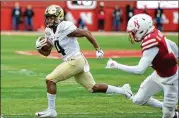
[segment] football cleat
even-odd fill
[[[40,118],[56,118],[57,114],[57,113],[55,109],[48,110],[50,109],[47,109],[41,112],[36,112],[35,115]]]
[[[132,99],[133,95],[133,94],[131,90],[131,88],[129,84],[124,84],[122,88],[125,92],[125,94],[126,98],[131,99]]]
[[[179,113],[177,112],[175,112],[175,116],[172,118],[179,118]]]

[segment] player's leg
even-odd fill
[[[92,75],[90,72],[83,72],[81,73],[80,73],[74,76],[76,81],[84,87],[89,91],[93,93],[113,93],[122,94],[129,98],[132,96],[132,91],[130,90],[130,86],[127,84],[122,87],[116,87],[114,86],[101,83],[102,84],[96,84]]]
[[[90,92],[92,92],[92,89],[93,87],[96,83],[93,78],[93,77],[90,72],[83,72],[81,73],[80,73],[74,76],[74,78],[76,81],[78,83],[88,90]]]
[[[176,73],[175,75],[169,78],[166,78],[160,79],[164,90],[164,95],[163,110],[163,118],[177,118],[176,114],[177,115],[176,113],[175,115],[175,110],[178,100],[178,76]]]
[[[93,89],[93,93],[99,93],[100,92],[110,94],[121,94],[128,98],[128,99],[132,99],[130,98],[134,95],[133,94],[131,90],[131,88],[129,84],[124,84],[122,87],[118,86],[118,87],[111,85],[99,83],[97,84],[95,84],[92,89]],[[105,85],[105,90],[104,88]]]
[[[133,103],[140,105],[146,105],[144,104],[149,105],[155,107],[162,108],[163,104],[163,103],[158,100],[151,97],[152,96],[158,92],[163,88],[151,79],[153,78],[151,77],[155,76],[153,74],[149,76],[148,76],[141,85],[137,93],[133,98]]]
[[[132,92],[130,88],[129,84],[126,84],[122,87],[116,87],[111,85],[103,84],[96,84],[93,77],[89,71],[89,66],[87,61],[85,57],[83,56],[82,56],[85,61],[84,69],[83,72],[80,73],[76,75],[75,76],[76,81],[86,88],[88,89],[88,91],[95,93],[95,92],[110,93],[116,93],[125,95],[127,98],[131,98],[132,94]]]
[[[65,62],[56,67],[56,69],[46,77],[47,93],[52,94],[56,94],[56,83],[59,81],[63,81],[73,76],[77,73],[78,73],[75,66],[72,65],[67,62]],[[79,72],[82,70],[78,70]]]
[[[78,58],[80,59],[75,59],[70,61],[64,62],[58,66],[48,75],[47,74],[46,80],[47,90],[48,106],[48,110],[42,111],[44,112],[37,112],[36,115],[40,117],[55,116],[57,115],[55,109],[56,90],[56,84],[58,81],[62,81],[67,79],[79,73],[83,70],[84,61],[79,61],[82,63],[78,64],[80,65],[76,64],[79,60],[83,60],[83,58]]]

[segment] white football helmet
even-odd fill
[[[149,15],[145,14],[136,14],[138,15],[134,15],[128,22],[127,29],[128,34],[129,32],[129,39],[131,42],[132,43],[136,42],[140,42],[144,37],[145,36],[150,33],[152,32],[155,27],[154,27],[152,18]]]

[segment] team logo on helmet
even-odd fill
[[[140,24],[139,26],[138,20],[134,20],[134,21],[135,28],[136,26],[138,30],[140,26]]]

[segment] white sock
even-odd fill
[[[154,107],[161,108],[162,110],[163,105],[164,104],[160,101],[151,97],[148,101],[147,104],[153,106]]]
[[[121,87],[117,87],[109,85],[108,86],[106,93],[112,93],[125,94],[125,92]]]
[[[48,109],[55,109],[55,104],[56,94],[53,94],[47,93],[48,103]]]

